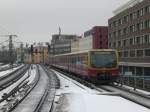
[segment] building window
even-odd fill
[[[150,43],[150,35],[144,35],[144,43]]]
[[[134,24],[133,26],[133,32],[137,31],[136,30],[136,28]]]
[[[142,21],[140,24],[140,30],[144,29],[144,23]]]
[[[122,24],[122,20],[120,18],[118,21],[118,25],[121,25]]]
[[[132,38],[131,37],[129,41],[131,42],[129,42],[131,46],[132,45],[134,44],[134,39]]]
[[[98,36],[101,38],[99,39],[102,39],[102,35]]]
[[[136,67],[136,75],[138,76],[143,75],[143,68],[141,67]]]
[[[102,41],[100,41],[100,45],[102,45]]]
[[[150,49],[145,49],[145,56],[150,56]]]
[[[133,13],[130,13],[130,20],[134,19],[133,18]]]
[[[122,52],[120,50],[118,53],[119,57],[122,57]]]
[[[116,42],[114,42],[113,45],[114,49],[116,46]]]
[[[112,38],[112,34],[110,32],[109,34],[109,38]]]
[[[137,50],[137,57],[143,57],[143,50]]]
[[[110,22],[109,27],[112,28],[112,23],[111,24]]]
[[[133,31],[133,26],[134,25],[130,26],[130,33],[134,32]]]
[[[140,29],[140,23],[137,23],[136,26],[137,31],[141,30]]]
[[[116,37],[116,32],[117,31],[113,32],[113,37]]]
[[[144,76],[150,76],[150,68],[144,68]]]
[[[135,75],[135,67],[131,66],[129,66],[129,71],[132,72],[133,75]]]
[[[124,57],[128,57],[128,51],[124,51]]]
[[[131,50],[130,53],[130,57],[135,57],[135,50]]]
[[[116,21],[114,21],[113,24],[114,27],[116,27]]]
[[[143,7],[140,11],[140,16],[143,16],[144,15],[144,11]]]
[[[127,14],[126,16],[124,16],[123,20],[125,21],[123,22],[128,22],[129,20],[129,16]]]
[[[137,13],[135,11],[133,14],[133,19],[136,19],[137,17]]]
[[[150,28],[150,20],[146,20],[144,23],[144,27],[146,28]]]
[[[127,28],[123,28],[123,33],[124,35],[127,34]]]
[[[140,10],[138,10],[137,13],[137,17],[141,16],[140,15]]]
[[[140,37],[136,37],[136,44],[140,44],[141,43],[140,40],[141,40]]]
[[[121,41],[118,41],[118,47],[121,47]]]
[[[123,40],[123,46],[126,46],[127,44],[126,40]]]
[[[145,13],[150,13],[150,5],[149,5],[145,7]]]
[[[110,49],[112,46],[111,41],[109,44]]]
[[[118,30],[118,36],[121,36],[121,30]]]

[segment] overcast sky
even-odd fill
[[[81,35],[85,31],[96,25],[99,26],[107,25],[108,19],[112,17],[113,15],[112,11],[119,7],[121,5],[125,3],[130,0],[0,0],[0,34],[8,34],[8,30],[11,34],[15,34],[19,36],[18,38],[20,41],[27,42],[43,42],[50,41],[51,35],[59,32],[58,31],[59,25],[62,29],[62,33],[69,34],[74,34]]]

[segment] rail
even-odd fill
[[[16,70],[8,75],[5,76],[0,78],[1,83],[0,84],[0,91],[6,88],[17,81],[18,80],[23,76],[29,67],[27,64],[26,66],[22,67],[21,68]]]
[[[30,95],[30,93],[35,87],[37,85],[40,78],[39,71],[39,66],[37,66],[37,77],[35,79],[33,84],[31,85],[29,85],[26,83],[24,86],[28,85],[28,88],[27,88],[26,92],[22,98],[14,104],[13,105],[8,111],[8,112],[12,112],[17,106],[17,105],[23,101],[28,95],[29,93]],[[22,87],[23,87],[23,86],[22,85]]]

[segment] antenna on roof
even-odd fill
[[[61,28],[59,26],[59,39],[61,35]]]

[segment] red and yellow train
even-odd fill
[[[116,50],[110,49],[96,49],[94,50],[90,50],[73,53],[64,54],[60,55],[56,55],[51,57],[50,58],[49,62],[51,66],[67,71],[79,76],[85,79],[96,82],[105,83],[111,82],[115,80],[118,76],[119,72],[118,67],[118,54]]]

